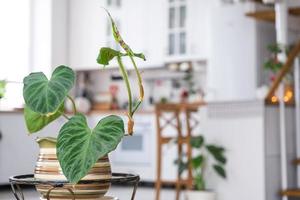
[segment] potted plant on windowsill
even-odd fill
[[[187,156],[186,155],[182,158],[175,161],[178,166],[179,171],[180,175],[181,175],[190,168],[192,169],[193,183],[193,190],[188,190],[186,193],[186,200],[216,200],[216,193],[206,188],[206,180],[205,182],[206,176],[207,168],[210,167],[216,172],[216,174],[223,178],[226,178],[226,173],[224,168],[227,161],[224,154],[225,150],[224,148],[213,144],[206,144],[203,136],[196,136],[191,138],[191,146],[193,150],[193,154],[197,152],[196,156],[192,156],[191,160],[187,160]]]
[[[25,101],[24,115],[28,131],[32,134],[39,131],[61,116],[66,118],[66,123],[61,127],[57,138],[37,138],[40,148],[40,152],[35,170],[35,178],[45,180],[67,180],[71,183],[66,185],[64,189],[52,191],[49,199],[71,198],[66,188],[74,189],[75,199],[99,199],[105,195],[110,185],[109,183],[101,184],[96,183],[82,186],[79,180],[96,180],[109,179],[111,176],[111,170],[109,160],[107,155],[116,148],[124,136],[133,134],[134,121],[133,116],[143,100],[144,92],[140,73],[135,62],[136,57],[145,60],[144,54],[135,54],[121,37],[117,28],[109,12],[105,10],[108,14],[111,21],[113,35],[117,43],[122,47],[125,52],[117,51],[110,48],[101,48],[97,60],[98,64],[108,65],[111,60],[116,58],[118,62],[120,71],[127,89],[129,106],[127,116],[128,118],[127,133],[125,133],[123,120],[118,116],[112,115],[102,118],[94,128],[88,127],[86,116],[77,112],[76,106],[73,99],[69,93],[75,82],[75,72],[70,68],[66,66],[59,66],[54,70],[49,80],[42,72],[32,73],[24,78],[23,96]],[[129,57],[134,67],[138,80],[140,97],[138,102],[133,104],[130,84],[128,79],[128,75],[122,61],[122,57]],[[73,104],[73,116],[64,114],[64,103],[66,99],[70,99]],[[37,185],[37,189],[41,194],[45,199],[47,191],[52,187],[44,185]]]

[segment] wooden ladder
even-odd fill
[[[193,131],[197,126],[200,122],[198,120],[192,117],[192,113],[197,112],[200,105],[203,105],[203,103],[191,104],[157,104],[155,108],[156,115],[157,133],[157,168],[156,191],[156,200],[160,200],[160,192],[162,184],[174,184],[176,187],[176,200],[179,200],[180,194],[182,187],[191,188],[193,187],[193,183],[192,170],[189,166],[188,172],[188,176],[186,180],[182,179],[178,168],[177,173],[177,178],[175,182],[166,181],[162,180],[162,147],[167,144],[172,140],[177,141],[177,152],[178,160],[181,160],[182,156],[183,145],[187,145],[187,156],[190,161],[192,155],[192,151],[190,143],[191,136]],[[162,135],[165,129],[170,126],[175,128],[177,135],[172,137]],[[185,115],[186,131],[186,136],[183,135],[180,117],[181,112]],[[165,114],[171,114],[172,118],[166,118]],[[194,122],[194,124],[191,123]]]

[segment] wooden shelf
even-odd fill
[[[283,196],[294,197],[300,197],[300,189],[289,189],[285,190],[280,192],[282,193],[279,193]]]
[[[246,16],[251,17],[257,20],[271,22],[275,22],[275,11],[273,10],[266,10],[262,11],[250,12],[246,13]],[[300,7],[289,8],[289,14],[293,16],[300,16]]]

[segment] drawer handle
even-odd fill
[[[0,142],[2,140],[3,136],[2,132],[0,130]]]

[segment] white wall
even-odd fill
[[[255,20],[245,17],[245,14],[252,4],[244,3],[238,3],[236,4],[226,4],[228,5],[214,4],[211,8],[211,16],[210,29],[211,33],[210,42],[210,46],[211,50],[208,62],[208,88],[212,94],[212,98],[216,100],[229,100],[250,99],[254,99],[255,95],[256,83],[256,33]]]
[[[68,43],[69,23],[68,12],[69,0],[52,0],[52,11],[51,15],[52,17],[51,28],[52,26],[51,35],[52,44],[51,55],[51,67],[53,68],[60,65],[69,65],[68,60]]]
[[[31,12],[32,16],[31,37],[31,60],[30,67],[31,67],[30,71],[42,71],[49,76],[51,73],[51,61],[52,37],[51,39],[52,28],[51,24],[52,20],[51,18],[52,16],[51,11],[52,13],[52,4],[51,0],[32,0],[32,8]]]
[[[201,123],[203,126],[203,133],[208,143],[214,143],[223,146],[226,150],[227,163],[226,165],[227,179],[223,180],[213,173],[209,173],[207,180],[208,187],[216,191],[218,196],[218,200],[233,200],[237,199],[250,200],[265,200],[265,183],[264,178],[265,174],[264,159],[264,115],[263,102],[253,101],[246,101],[244,102],[239,101],[235,102],[211,103],[207,105],[207,108],[202,108],[201,112],[205,113]]]

